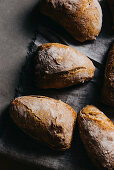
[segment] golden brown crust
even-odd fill
[[[98,0],[40,0],[40,10],[43,14],[48,16],[55,21],[61,25],[77,40],[81,42],[88,40],[94,40],[99,33],[101,29],[102,23],[102,13],[101,8],[99,4]]]
[[[98,168],[98,169],[102,169],[113,170],[114,166],[114,126],[110,119],[102,112],[94,106],[90,105],[88,106],[87,106],[81,110],[79,115],[78,116],[79,130],[81,139],[84,145],[87,152],[94,163]]]
[[[114,31],[114,0],[107,0],[111,11],[112,12],[113,22],[113,27],[112,27]]]
[[[82,83],[91,79],[94,75],[95,68],[91,60],[83,54],[75,49],[71,47],[62,44],[54,43],[46,43],[48,44],[44,44],[39,47],[38,48],[37,53],[35,57],[35,78],[37,87],[44,88],[62,88],[70,86],[75,84]]]
[[[11,104],[10,109],[10,114],[13,120],[19,128],[21,128],[23,131],[37,140],[46,144],[50,147],[57,150],[65,150],[69,148],[70,149],[73,131],[77,115],[75,111],[70,106],[59,100],[57,100],[43,96],[25,96],[23,97],[19,97],[14,100]]]
[[[104,85],[102,93],[102,99],[103,103],[108,104],[106,105],[114,106],[114,43],[113,41],[111,48],[109,52],[107,61],[105,70],[105,74],[104,79],[105,77]]]

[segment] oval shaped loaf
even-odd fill
[[[44,143],[48,145],[52,148],[58,150],[65,150],[69,148],[70,148],[73,133],[73,129],[76,121],[77,113],[70,106],[59,100],[57,100],[50,98],[42,96],[26,96],[22,97],[19,97],[14,100],[11,104],[10,109],[10,113],[11,117],[18,127],[22,129],[23,131],[31,136],[37,140]]]
[[[91,60],[85,56],[85,55],[73,48],[62,44],[54,43],[48,43],[40,46],[38,48],[35,58],[35,78],[37,87],[44,88],[62,88],[70,86],[75,84],[82,83],[91,79],[94,75],[95,68]]]
[[[78,117],[78,121],[79,127],[80,136],[85,147],[90,157],[94,163],[98,168],[99,169],[113,170],[114,166],[114,126],[110,119],[102,112],[94,106],[93,106],[89,105],[91,106],[86,106],[86,107],[82,109]]]
[[[104,79],[105,79],[103,88],[102,93],[102,99],[103,103],[111,106],[114,106],[114,43],[113,41],[111,48],[109,52],[107,61],[105,71]]]
[[[83,42],[87,40],[94,40],[99,33],[101,29],[102,23],[102,11],[99,3],[98,0],[40,0],[40,10],[43,14],[48,16],[55,21],[65,28],[75,39],[81,42]]]

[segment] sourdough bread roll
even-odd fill
[[[104,82],[104,85],[102,93],[102,99],[103,103],[111,106],[114,106],[114,43],[113,41],[111,48],[109,52],[107,61],[105,71],[104,80],[105,78]]]
[[[56,43],[48,43],[40,46],[38,48],[36,55],[34,59],[35,67],[34,72],[35,70],[35,76],[36,86],[39,88],[45,88],[43,89],[50,88],[58,88],[56,89],[67,87],[75,84],[82,83],[91,79],[94,75],[95,68],[91,60],[83,54],[75,49],[71,47],[64,45]]]
[[[101,29],[102,23],[102,11],[99,3],[98,0],[40,0],[40,11],[45,15],[50,17],[50,18],[58,23],[66,29],[74,38],[75,39],[81,42],[83,42],[87,40],[95,40],[99,33]]]
[[[65,150],[69,148],[70,148],[72,139],[73,130],[75,123],[77,115],[77,113],[70,106],[59,100],[57,100],[50,98],[42,96],[25,96],[23,97],[19,97],[14,100],[11,104],[10,107],[10,113],[11,117],[18,127],[23,131],[40,142],[42,142],[46,144],[50,147],[57,150]]]
[[[87,106],[81,110],[79,116],[78,115],[79,130],[81,139],[85,147],[85,148],[93,162],[98,168],[99,169],[113,170],[114,166],[114,126],[110,119],[102,112],[94,106],[90,105],[91,106]]]

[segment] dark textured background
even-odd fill
[[[9,116],[8,110],[8,106],[11,100],[15,97],[22,95],[29,95],[33,94],[44,95],[60,99],[71,105],[77,112],[83,107],[87,104],[93,104],[97,106],[102,110],[113,120],[113,108],[107,107],[103,105],[100,101],[101,91],[103,83],[103,73],[109,47],[113,39],[112,35],[111,26],[111,15],[105,0],[102,2],[103,14],[103,25],[102,30],[99,36],[96,41],[92,41],[88,42],[82,44],[74,40],[65,30],[58,26],[46,17],[43,16],[39,13],[36,5],[38,1],[28,0],[19,1],[15,0],[1,0],[0,3],[0,154],[1,152],[0,160],[4,170],[10,167],[9,169],[18,169],[16,168],[25,169],[32,169],[32,165],[37,167],[37,169],[48,169],[85,170],[94,169],[94,168],[86,153],[80,140],[78,132],[78,128],[76,127],[73,140],[71,149],[65,152],[56,152],[52,151],[46,147],[38,143],[23,133],[13,123]],[[37,46],[46,42],[57,42],[67,44],[72,46],[78,49],[83,52],[92,59],[96,67],[95,78],[88,83],[60,90],[44,90],[36,89],[33,82],[32,64],[32,56],[35,51]],[[32,42],[33,36],[34,38]]]

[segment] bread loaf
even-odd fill
[[[105,70],[105,74],[104,79],[105,79],[104,81],[104,85],[102,93],[102,99],[103,103],[108,104],[106,105],[114,106],[114,43],[113,41],[112,46],[109,52],[107,61]]]
[[[58,23],[66,29],[74,38],[75,39],[81,42],[83,42],[87,40],[95,40],[99,33],[101,29],[102,23],[102,11],[99,3],[98,0],[40,0],[40,11],[45,15],[46,15]]]
[[[65,150],[69,148],[70,148],[72,139],[73,130],[75,123],[77,115],[75,111],[70,106],[59,100],[57,100],[50,98],[42,96],[25,96],[23,97],[19,97],[17,98],[11,103],[10,108],[10,113],[11,117],[18,127],[22,129],[23,131],[37,140],[46,144],[50,147],[57,150]]]
[[[34,59],[35,67],[35,76],[36,86],[40,88],[58,88],[56,89],[67,87],[75,84],[82,83],[91,79],[94,75],[95,68],[91,60],[83,54],[75,49],[71,47],[62,44],[54,43],[49,43],[39,46],[36,55]]]
[[[110,119],[102,112],[94,106],[90,105],[91,106],[86,106],[86,107],[82,109],[78,117],[79,130],[81,139],[85,147],[85,148],[93,162],[97,167],[97,169],[100,169],[105,170],[103,169],[109,170],[113,170],[114,168],[114,126]]]

